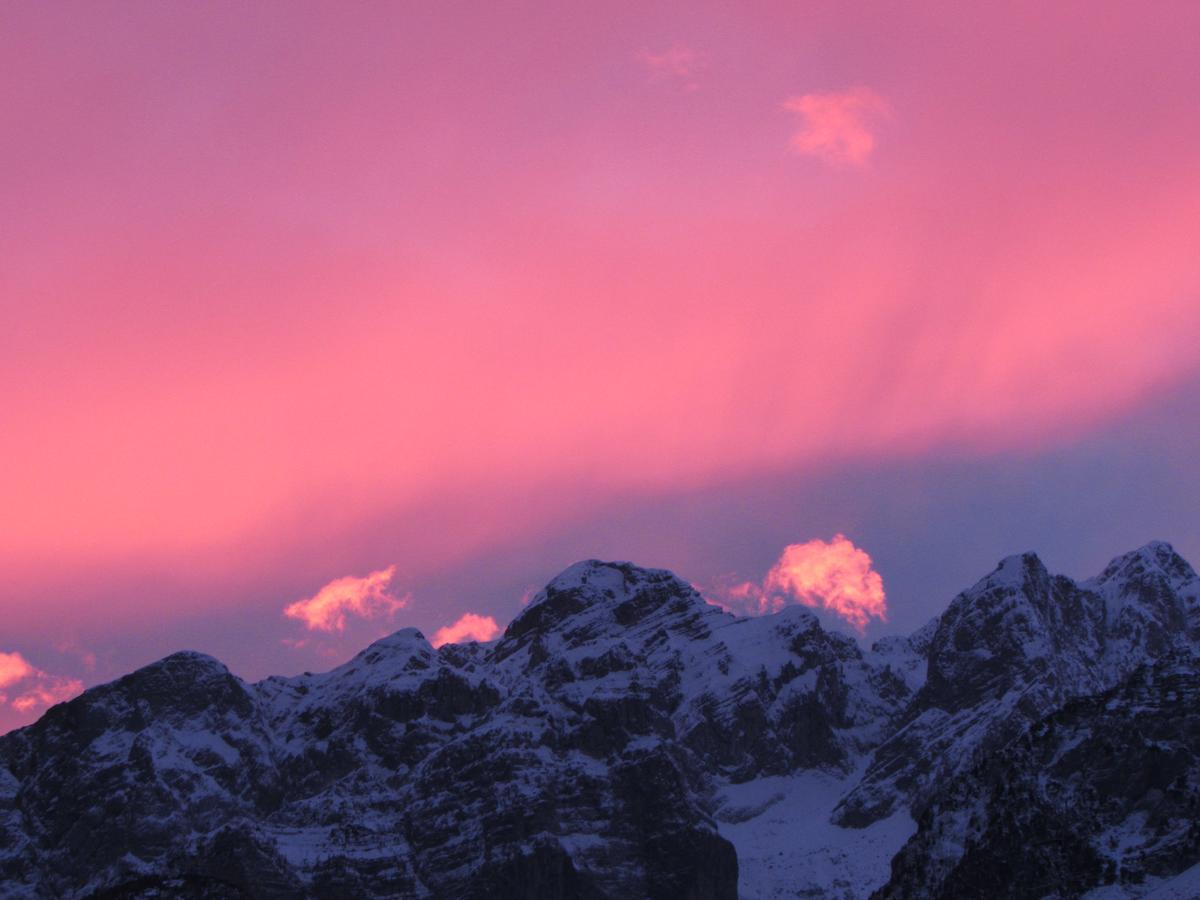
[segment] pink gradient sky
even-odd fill
[[[17,652],[46,676],[94,680],[195,642],[250,675],[266,675],[264,656],[203,629],[208,617],[267,615],[298,669],[325,660],[280,611],[334,581],[396,567],[394,622],[436,630],[471,612],[511,618],[518,599],[414,588],[516,542],[539,548],[567,526],[583,535],[614,507],[775,477],[816,479],[834,469],[1060,452],[1126,419],[1196,378],[1200,327],[1200,59],[1197,3],[638,4],[29,4],[0,10],[0,502],[0,652]],[[761,539],[757,579],[785,545],[852,532],[834,516]],[[530,588],[572,561],[546,550],[511,581]],[[629,554],[650,565],[691,558],[659,544]],[[708,572],[681,573],[695,580],[747,564],[732,550]]]

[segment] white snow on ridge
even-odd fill
[[[861,771],[846,777],[812,770],[786,776],[767,777],[740,784],[729,784],[718,791],[716,816],[720,834],[736,846],[739,864],[739,897],[743,900],[773,900],[777,898],[816,897],[844,900],[863,900],[888,880],[891,860],[917,828],[908,811],[900,811],[863,829],[842,828],[831,823],[830,813],[842,795],[858,781]]]

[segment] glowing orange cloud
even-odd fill
[[[0,688],[16,687],[19,692],[11,701],[11,707],[20,713],[27,713],[41,707],[45,707],[70,699],[83,691],[83,684],[80,680],[52,675],[33,666],[18,652],[0,652]],[[0,692],[0,706],[9,702],[8,695]]]
[[[466,613],[453,624],[437,629],[430,642],[435,648],[447,644],[475,641],[486,642],[495,638],[502,631],[492,616],[482,616],[472,613]]]
[[[875,136],[871,126],[880,119],[890,117],[891,109],[888,103],[870,88],[857,87],[842,92],[826,93],[811,93],[788,99],[784,104],[784,108],[797,113],[803,118],[803,128],[792,137],[791,146],[797,152],[815,156],[832,165],[864,165],[875,148]]]
[[[389,616],[409,604],[410,596],[395,596],[388,589],[395,572],[395,565],[360,577],[348,576],[334,580],[323,587],[312,597],[294,602],[284,609],[284,615],[302,621],[308,629],[330,632],[344,630],[348,614],[368,619],[383,615]]]
[[[886,596],[881,576],[873,570],[871,557],[842,534],[836,534],[832,541],[815,540],[787,546],[761,584],[748,581],[722,587],[718,592],[721,596],[715,603],[732,612],[751,615],[761,615],[776,612],[793,603],[827,610],[841,617],[862,634],[872,618],[885,622],[887,618]]]

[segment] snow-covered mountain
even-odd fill
[[[1075,896],[1096,888],[1129,897],[1200,862],[1194,821],[1200,782],[1200,727],[1192,721],[1200,676],[1200,578],[1167,544],[1155,543],[1115,560],[1099,577],[1082,583],[1050,574],[1033,554],[1010,557],[914,636],[881,640],[867,652],[798,606],[756,619],[723,613],[670,572],[595,561],[576,564],[547,585],[495,643],[432,647],[414,628],[396,632],[331,672],[246,684],[209,656],[181,652],[50,710],[35,724],[0,739],[0,894],[16,897],[272,897],[653,898]]]

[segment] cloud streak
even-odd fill
[[[828,542],[819,539],[787,546],[761,583],[745,581],[718,588],[713,602],[732,612],[747,615],[763,615],[773,613],[793,604],[827,610],[843,619],[861,634],[872,619],[887,621],[886,594],[881,576],[873,570],[871,556],[840,533]]]
[[[391,592],[390,586],[396,570],[394,565],[360,577],[348,576],[336,579],[327,584],[311,597],[299,600],[287,606],[283,612],[285,616],[301,621],[310,631],[340,632],[345,629],[348,616],[353,616],[366,619],[392,615],[410,603],[410,595],[399,596]]]
[[[784,108],[799,115],[803,126],[792,136],[791,147],[795,152],[816,157],[834,167],[865,165],[876,147],[875,125],[892,117],[891,106],[878,94],[868,87],[855,87],[844,91],[827,93],[810,93],[790,98],[783,103]]]
[[[466,613],[453,623],[438,629],[431,638],[431,643],[435,648],[443,645],[474,641],[486,642],[492,640],[500,634],[501,630],[493,616],[483,616],[473,613]]]

